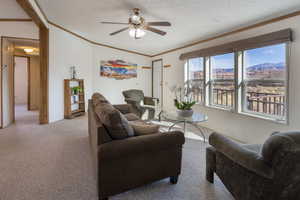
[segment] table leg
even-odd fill
[[[169,128],[168,131],[172,131],[170,130],[176,125],[183,122],[184,121],[176,121],[178,122],[174,122]]]
[[[206,139],[204,134],[202,130],[197,124],[193,123],[188,123],[190,124],[194,127],[198,129],[203,138],[204,144]]]

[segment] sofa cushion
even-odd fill
[[[132,113],[128,113],[124,115],[127,120],[129,121],[133,121],[140,120],[140,119],[136,114]]]
[[[123,139],[132,136],[134,136],[134,132],[133,128],[129,125],[128,120],[116,109],[110,104],[106,103],[100,103],[102,104],[98,104],[95,108],[95,112],[108,132],[112,139]]]
[[[129,123],[132,127],[134,131],[135,136],[147,135],[150,134],[159,133],[159,125],[156,125],[152,123],[148,123],[141,120],[136,120],[138,121],[129,121]]]
[[[99,104],[103,103],[110,104],[110,103],[104,96],[99,93],[94,93],[92,96],[92,98],[93,106],[97,106]]]

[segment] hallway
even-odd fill
[[[16,104],[15,107],[15,123],[17,123],[19,125],[34,125],[38,124],[39,117],[37,109],[36,111],[28,111],[27,109],[27,105],[23,104]]]

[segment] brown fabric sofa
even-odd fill
[[[286,133],[274,133],[267,139],[263,145],[246,145],[235,142],[219,134],[215,133],[210,136],[209,142],[213,147],[208,147],[206,156],[207,160],[206,164],[207,180],[213,184],[215,172],[227,188],[237,200],[293,200],[300,199],[300,132],[288,132]]]
[[[129,137],[125,139],[113,140],[99,118],[95,110],[95,102],[89,99],[88,116],[89,136],[95,163],[95,168],[98,186],[99,199],[107,199],[108,197],[154,181],[170,177],[170,181],[175,184],[181,171],[182,146],[184,143],[184,138],[183,133],[175,131],[174,132],[146,134],[137,136]],[[142,122],[139,118],[134,116],[131,112],[131,107],[127,104],[122,105],[115,105],[114,107],[120,111],[128,120],[139,122],[139,130]],[[106,103],[100,106],[107,106]]]

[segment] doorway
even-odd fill
[[[152,61],[152,97],[158,98],[159,99],[161,110],[163,106],[163,60],[161,59],[156,60]]]
[[[39,40],[35,39],[16,38],[6,37],[2,37],[2,61],[4,67],[2,71],[2,109],[2,128],[4,128],[15,122],[22,122],[39,124],[40,93],[40,67],[39,44]]]

